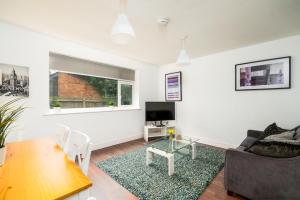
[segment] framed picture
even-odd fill
[[[287,89],[291,88],[291,57],[289,56],[287,57],[283,57],[271,59],[245,63],[235,65],[235,91],[250,90],[255,90],[278,89]]]
[[[182,81],[181,72],[173,72],[175,73],[170,73],[165,75],[165,100],[168,101],[182,101]]]
[[[4,64],[0,64],[0,96],[19,96],[28,97],[29,95],[29,68],[27,67],[19,66]]]

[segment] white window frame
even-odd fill
[[[134,86],[135,84],[134,83],[136,82],[127,80],[126,81],[124,80],[118,80],[118,107],[130,107],[135,105],[135,91]],[[122,99],[121,92],[121,87],[122,83],[124,85],[131,85],[132,87],[132,104],[130,105],[121,105],[121,97]]]
[[[116,80],[118,85],[118,92],[117,96],[118,100],[118,105],[113,107],[106,106],[104,107],[81,108],[63,108],[58,110],[54,109],[51,109],[49,104],[49,110],[45,115],[67,114],[78,113],[79,113],[100,112],[105,111],[103,112],[112,111],[133,110],[140,109],[138,103],[136,99],[136,89],[135,91],[137,81],[134,81],[126,80],[107,77],[94,75],[90,74],[86,74],[74,72],[60,70],[50,69],[49,72],[52,71],[66,73],[80,75],[96,77],[108,79]],[[121,105],[121,84],[125,84],[132,85],[132,105]],[[48,98],[48,102],[50,98],[50,96],[49,95]],[[50,84],[48,88],[50,91]],[[137,73],[136,70],[135,73]],[[47,93],[50,94],[50,92]]]

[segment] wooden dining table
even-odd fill
[[[84,175],[80,168],[72,161],[54,141],[49,138],[45,139],[39,139],[16,142],[6,144],[6,159],[4,165],[0,166],[0,200],[42,200],[65,199],[83,199],[82,195],[87,193],[88,189],[92,184],[88,177]]]

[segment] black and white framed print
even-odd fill
[[[235,91],[250,90],[255,90],[278,89],[287,89],[291,88],[291,57],[289,56],[287,57],[283,57],[271,59],[257,61],[253,62],[243,63],[235,65]]]
[[[182,79],[181,72],[173,72],[175,73],[170,73],[165,75],[165,100],[168,101],[182,101]]]
[[[29,68],[27,67],[12,65],[4,64],[0,64],[0,96],[19,96],[28,97],[29,95]]]

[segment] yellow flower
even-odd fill
[[[175,130],[173,129],[168,129],[168,131],[169,135],[173,135],[175,132]]]

